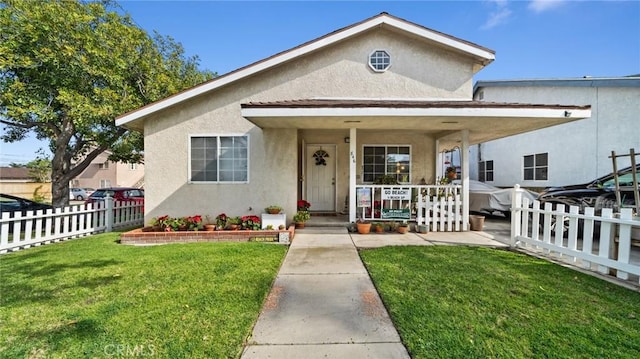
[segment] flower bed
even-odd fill
[[[209,231],[179,231],[149,232],[145,231],[141,228],[121,234],[119,242],[123,244],[140,245],[179,243],[212,242],[247,242],[251,241],[262,242],[278,242],[287,243],[292,240],[295,234],[295,227],[291,225],[288,229],[282,230],[231,230]]]

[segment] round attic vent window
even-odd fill
[[[376,50],[369,55],[369,65],[374,71],[379,72],[383,72],[387,70],[391,65],[391,61],[390,56],[388,52],[384,50]]]

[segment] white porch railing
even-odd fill
[[[63,208],[50,209],[46,211],[41,210],[28,212],[24,214],[19,211],[2,213],[0,220],[0,253],[66,240],[103,232],[109,232],[118,229],[143,225],[144,221],[143,203],[129,202],[118,202],[114,203],[113,198],[106,198],[104,202],[95,206],[92,204],[71,206]]]
[[[566,207],[558,204],[554,210],[549,202],[541,209],[540,202],[534,201],[531,205],[527,199],[522,199],[522,190],[516,186],[512,199],[511,246],[527,248],[547,256],[575,263],[588,270],[598,271],[602,274],[615,274],[620,279],[629,280],[631,275],[640,276],[640,262],[630,262],[632,249],[640,244],[640,217],[633,216],[631,208],[623,208],[619,215],[613,213],[611,208],[603,208],[601,214],[596,215],[594,208],[587,207],[582,213],[577,206]]]
[[[461,197],[461,185],[356,185],[357,199],[357,217],[370,221],[414,221],[419,225],[428,225],[430,231],[462,231],[462,215],[463,211]]]

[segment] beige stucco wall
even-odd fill
[[[252,101],[272,101],[321,97],[340,98],[449,98],[471,99],[473,64],[471,60],[435,47],[426,47],[417,40],[409,39],[388,31],[375,29],[348,41],[322,49],[321,53],[307,55],[263,73],[242,79],[224,87],[177,105],[145,120],[145,159],[146,221],[166,213],[173,216],[197,214],[215,216],[222,212],[232,215],[260,214],[265,206],[275,204],[284,206],[289,221],[294,213],[299,190],[298,169],[301,139],[309,143],[321,141],[336,143],[338,147],[338,210],[342,209],[342,199],[346,196],[348,183],[347,149],[343,133],[316,133],[309,131],[299,134],[297,129],[259,129],[240,115],[240,104]],[[250,139],[249,184],[209,184],[188,182],[189,135],[235,135],[247,134]],[[364,144],[412,144],[413,159],[412,181],[416,183],[423,177],[432,181],[432,172],[434,140],[425,135],[405,133],[381,136],[363,131],[357,146]],[[386,73],[375,73],[367,65],[370,52],[379,49],[387,50],[392,58],[392,66]]]
[[[2,189],[2,193],[8,194],[28,199],[33,199],[35,191],[40,195],[44,196],[50,204],[52,196],[51,193],[51,183],[22,182],[3,181],[0,182],[0,186]]]

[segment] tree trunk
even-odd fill
[[[57,208],[61,207],[65,207],[69,205],[69,183],[72,179],[69,175],[70,161],[67,162],[64,155],[59,155],[57,150],[53,157],[52,162],[52,205]]]

